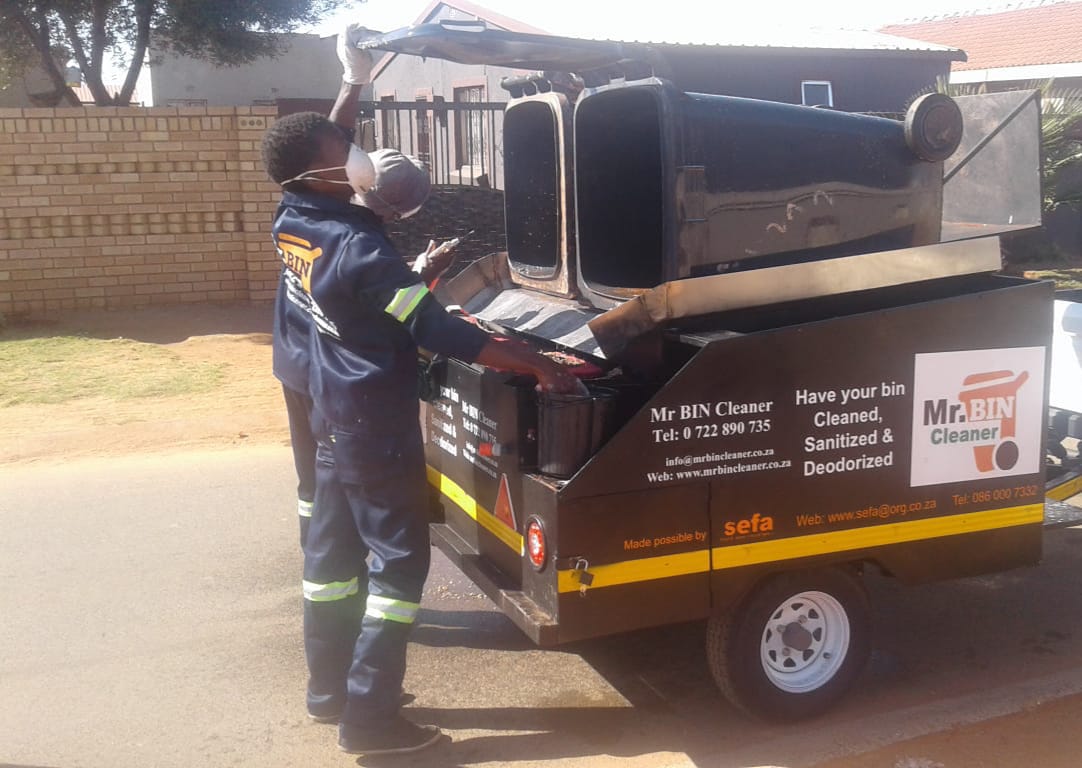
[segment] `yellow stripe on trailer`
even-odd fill
[[[1041,523],[1044,517],[1043,503],[899,523],[894,523],[767,541],[717,547],[672,555],[652,557],[587,567],[593,578],[589,589],[654,580],[698,573],[849,551]],[[577,592],[582,586],[576,570],[560,570],[558,574],[558,591],[562,593]]]
[[[713,548],[713,568],[717,570],[826,554],[912,542],[1031,524],[1042,523],[1044,515],[1044,504],[1029,505],[933,518],[908,522],[890,523],[778,540]]]
[[[432,467],[427,465],[427,477],[430,484],[458,506],[472,519],[521,556],[524,551],[523,536],[516,531],[510,528],[481,505],[455,482]]]
[[[587,570],[593,578],[589,589],[668,578],[672,577],[706,572],[710,570],[710,549],[702,549],[694,551],[664,556],[658,556],[604,565],[589,566]],[[558,591],[562,593],[579,591],[581,587],[577,570],[560,570],[558,574]]]

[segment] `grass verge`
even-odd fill
[[[1053,280],[1056,285],[1056,289],[1061,290],[1069,289],[1073,290],[1082,289],[1082,269],[1074,268],[1053,268],[1049,269],[1038,269],[1026,270],[1022,273],[1026,278]]]
[[[212,390],[222,381],[225,365],[186,361],[162,346],[123,339],[100,339],[77,336],[52,336],[48,337],[0,339],[0,407],[24,404],[59,404],[87,397],[100,397],[118,401],[190,394]]]

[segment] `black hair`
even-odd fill
[[[262,160],[267,173],[273,181],[280,184],[284,181],[295,177],[310,169],[324,139],[329,138],[345,139],[345,133],[325,116],[316,112],[299,112],[284,116],[274,122],[264,135],[261,148]]]

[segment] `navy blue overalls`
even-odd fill
[[[303,288],[299,275],[285,265],[289,257],[288,251],[296,245],[287,241],[279,241],[277,224],[285,211],[281,205],[276,213],[273,237],[276,249],[283,262],[275,299],[272,345],[272,371],[282,385],[287,413],[291,445],[298,482],[297,491],[301,546],[304,546],[315,497],[315,466],[316,444],[311,424],[312,402],[308,392],[311,319],[309,309],[310,298]]]
[[[449,316],[386,239],[379,219],[368,210],[316,194],[286,192],[274,235],[307,297],[311,321],[309,381],[317,437],[316,498],[304,548],[305,641],[310,673],[308,703],[311,714],[340,714],[342,724],[364,726],[397,713],[404,674],[408,633],[416,615],[429,564],[426,473],[420,429],[417,384],[417,346],[472,362],[489,339],[480,329]]]

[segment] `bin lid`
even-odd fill
[[[437,23],[428,23],[399,29],[359,43],[358,47],[447,60],[465,64],[500,66],[530,70],[547,70],[578,73],[612,65],[627,59],[648,59],[652,50],[647,45],[617,41],[607,41],[562,37],[544,34],[514,32],[486,27],[482,21],[441,20]]]

